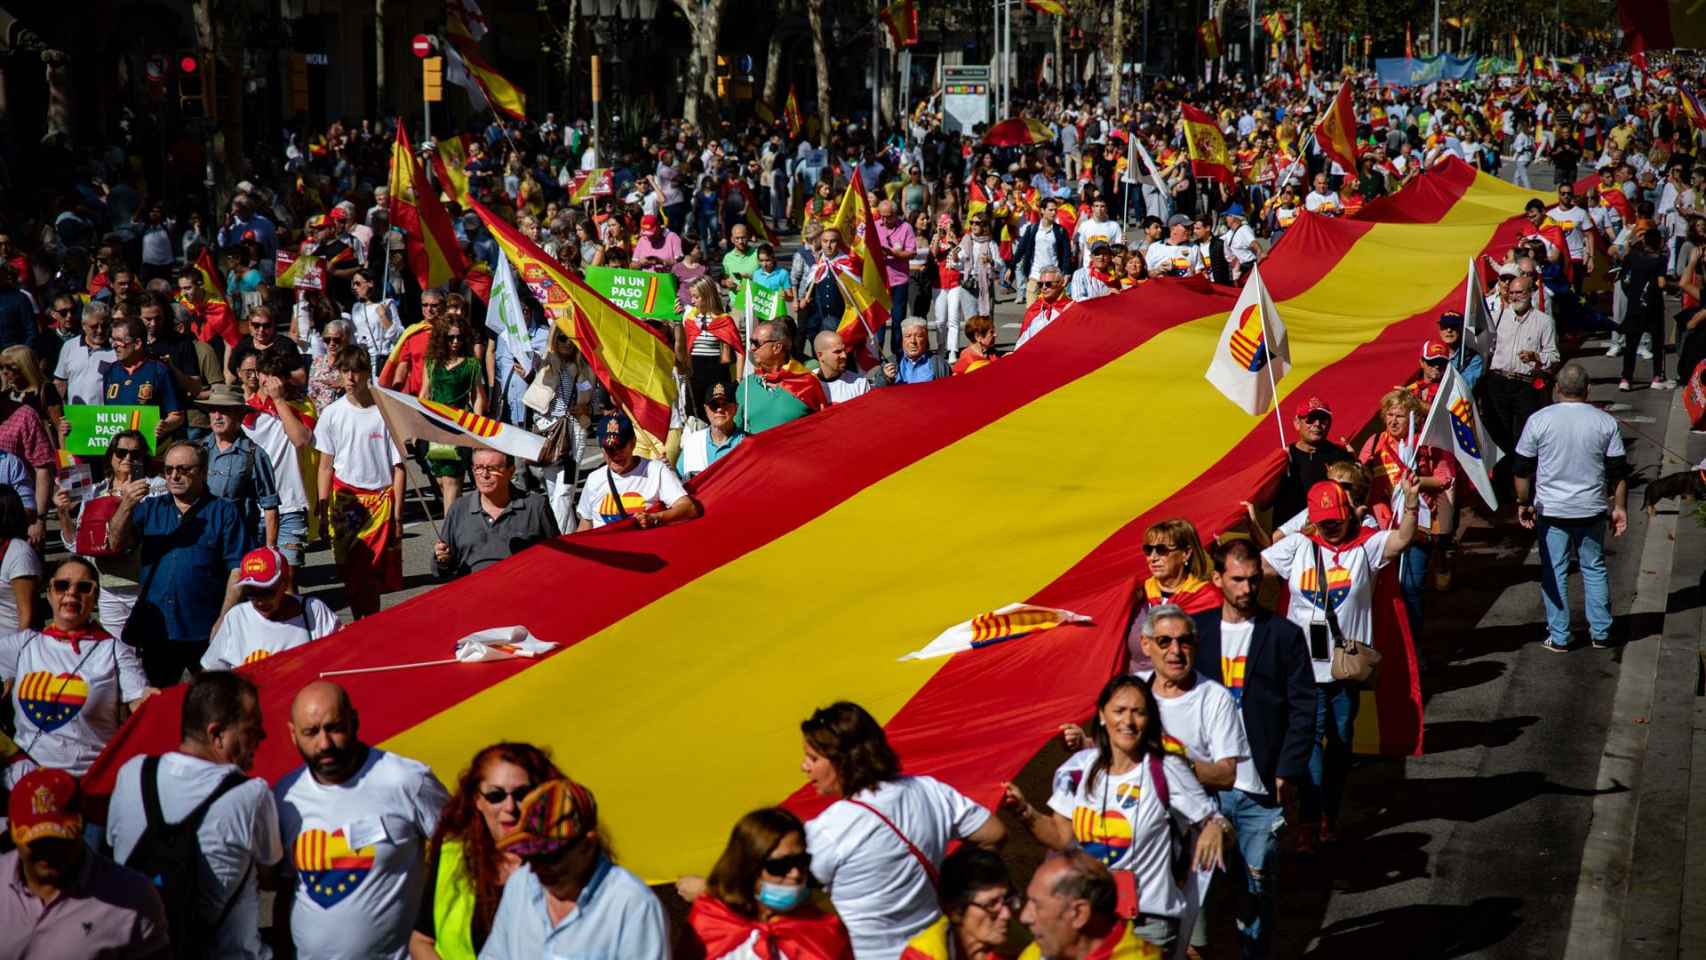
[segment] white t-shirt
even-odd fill
[[[1607,514],[1609,507],[1606,489],[1605,457],[1626,455],[1617,420],[1598,408],[1584,402],[1560,402],[1543,408],[1528,419],[1515,449],[1519,456],[1537,458],[1534,494],[1535,511],[1542,517],[1556,519],[1587,519]]]
[[[53,376],[66,382],[65,404],[99,404],[104,403],[103,366],[116,362],[116,352],[110,347],[92,351],[80,336],[63,344]]]
[[[200,851],[199,913],[209,925],[231,906],[214,942],[213,956],[261,960],[271,955],[259,936],[260,906],[257,885],[259,873],[277,863],[283,856],[277,809],[270,786],[262,778],[252,778],[223,795],[208,810],[196,833]],[[218,764],[174,751],[161,756],[157,778],[162,814],[168,823],[182,822],[231,772],[240,772],[233,764]],[[142,789],[142,766],[146,758],[139,755],[128,760],[118,771],[108,816],[107,837],[117,862],[123,863],[130,857],[147,826]],[[233,888],[241,879],[242,889],[234,893]]]
[[[1111,244],[1118,242],[1123,238],[1119,222],[1114,220],[1097,221],[1087,217],[1079,221],[1074,231],[1074,238],[1081,246],[1083,251],[1087,256],[1090,246],[1099,240]]]
[[[383,957],[405,960],[423,884],[428,882],[424,848],[450,795],[426,765],[370,746],[367,760],[349,780],[337,785],[322,784],[303,766],[289,774],[275,787],[281,831],[296,879],[290,931],[301,960],[318,958]]]
[[[253,422],[244,426],[244,433],[264,452],[272,466],[280,501],[278,510],[282,514],[305,511],[309,508],[308,479],[304,474],[301,459],[302,453],[292,443],[279,418],[273,414],[256,412],[253,416]]]
[[[1553,220],[1561,224],[1569,224],[1570,228],[1565,231],[1565,237],[1568,248],[1568,256],[1573,260],[1584,260],[1584,237],[1583,232],[1588,222],[1588,215],[1582,206],[1575,206],[1567,211],[1555,206],[1545,214]]]
[[[858,375],[850,369],[846,369],[835,379],[821,381],[831,404],[844,403],[864,395],[871,390],[871,385],[866,378]]]
[[[941,916],[936,893],[921,865],[898,836],[871,811],[841,799],[806,824],[807,849],[812,853],[812,875],[829,890],[834,907],[844,922],[859,960],[896,960],[909,940]],[[908,776],[859,793],[855,798],[877,809],[937,867],[952,839],[968,837],[987,822],[991,813],[953,788],[927,776]]]
[[[334,401],[320,415],[314,428],[314,442],[317,450],[332,457],[334,475],[345,484],[368,490],[389,489],[392,479],[392,468],[404,462],[377,406],[356,407],[346,395]]]
[[[368,351],[373,369],[380,370],[405,329],[401,321],[398,306],[394,301],[387,299],[379,303],[358,302],[351,307],[347,320],[352,325],[354,344]],[[380,306],[384,307],[384,317],[381,316]]]
[[[1262,558],[1287,580],[1290,588],[1288,618],[1304,630],[1307,639],[1311,623],[1326,624],[1324,602],[1330,602],[1343,637],[1378,645],[1373,629],[1373,591],[1377,571],[1386,565],[1385,546],[1392,531],[1365,531],[1361,538],[1336,550],[1323,547],[1322,558],[1327,580],[1325,596],[1319,586],[1311,539],[1300,533],[1286,536],[1263,551]],[[1311,659],[1316,683],[1332,682],[1330,648],[1326,659]]]
[[[236,605],[226,614],[201,661],[204,670],[232,669],[305,644],[336,632],[341,626],[339,619],[329,606],[317,598],[297,596],[302,608],[297,615],[285,621],[273,621],[263,616],[247,601]]]
[[[1146,268],[1153,277],[1181,277],[1194,275],[1203,272],[1204,264],[1199,247],[1191,244],[1177,245],[1161,242],[1150,245],[1145,257]]]
[[[0,681],[10,681],[17,745],[39,765],[64,770],[76,776],[83,776],[119,728],[118,704],[137,699],[148,684],[136,648],[109,637],[103,640],[80,639],[76,645],[33,630],[19,630],[0,637]],[[8,789],[34,767],[28,760],[8,765],[0,777]]]
[[[1055,775],[1055,794],[1050,798],[1051,811],[1071,821],[1074,838],[1082,849],[1111,869],[1135,873],[1142,914],[1179,918],[1186,909],[1185,893],[1171,876],[1169,832],[1164,817],[1168,814],[1152,784],[1147,757],[1121,776],[1105,772],[1092,783],[1087,772],[1096,752],[1089,748],[1071,757]],[[1215,813],[1215,808],[1185,759],[1169,754],[1162,761],[1172,812],[1182,819],[1181,831]],[[1064,782],[1072,785],[1070,795],[1060,789]]]
[[[1306,211],[1317,212],[1329,215],[1338,215],[1343,213],[1343,204],[1337,191],[1330,191],[1323,193],[1312,190],[1306,195],[1304,204]]]
[[[27,539],[13,539],[6,544],[4,556],[0,560],[0,632],[11,632],[19,629],[17,599],[11,587],[13,581],[20,578],[40,578],[43,573],[43,566],[40,558]]]
[[[1241,705],[1244,684],[1246,663],[1254,632],[1254,621],[1234,622],[1221,621],[1221,675],[1224,686],[1237,704]],[[1240,763],[1240,777],[1242,777],[1244,764]]]
[[[1238,759],[1236,789],[1254,794],[1264,794],[1265,790],[1250,761],[1250,750],[1237,703],[1227,688],[1198,673],[1193,688],[1181,696],[1172,698],[1156,697],[1165,734],[1183,743],[1189,760],[1211,763],[1230,758]]]
[[[657,504],[665,508],[687,495],[685,489],[673,469],[660,461],[638,457],[629,470],[620,474],[604,465],[594,469],[587,475],[576,509],[578,517],[591,523],[596,528],[642,512]],[[609,479],[614,477],[621,503],[611,493]]]

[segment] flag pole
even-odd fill
[[[1251,282],[1257,284],[1258,308],[1261,314],[1263,347],[1267,354],[1267,368],[1273,400],[1273,408],[1280,437],[1281,450],[1285,451],[1288,447],[1284,429],[1277,385],[1277,377],[1274,371],[1274,358],[1273,341],[1268,322],[1268,311],[1260,306],[1270,298],[1266,294],[1266,289],[1259,276],[1259,267],[1252,265]]]
[[[753,327],[753,299],[751,289],[752,280],[748,277],[742,277],[740,289],[745,298],[745,307],[743,311],[745,327],[745,339],[749,352],[751,348]],[[740,405],[742,416],[748,418],[747,423],[750,427],[750,415],[747,403],[750,392],[750,380],[746,369],[748,362],[738,350],[735,361],[740,365],[741,387]]]
[[[1276,196],[1289,180],[1294,170],[1306,161],[1309,147],[1315,138],[1315,133],[1312,127],[1300,142],[1298,156],[1282,175],[1275,186]]]

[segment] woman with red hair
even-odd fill
[[[514,830],[520,818],[520,803],[535,786],[564,777],[540,748],[527,743],[501,742],[481,749],[459,778],[455,792],[443,813],[429,845],[429,875],[409,945],[411,960],[474,960],[489,934],[507,880],[523,861],[516,855],[498,850],[496,840]]]

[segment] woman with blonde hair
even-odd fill
[[[691,304],[683,314],[682,326],[694,395],[701,403],[710,385],[722,379],[735,379],[731,365],[742,352],[743,343],[739,326],[726,309],[720,287],[714,278],[705,275],[693,283],[689,290]]]
[[[58,428],[62,419],[63,401],[56,387],[44,377],[35,351],[30,346],[19,344],[0,350],[0,381],[4,384],[5,390],[31,406],[53,430],[53,435],[58,436]]]
[[[1407,388],[1396,388],[1383,396],[1380,403],[1382,429],[1370,436],[1357,456],[1370,475],[1369,501],[1382,529],[1396,526],[1392,503],[1394,492],[1410,474],[1419,478],[1420,496],[1419,532],[1400,561],[1399,579],[1413,635],[1419,637],[1422,626],[1422,604],[1433,536],[1449,537],[1454,519],[1452,491],[1456,476],[1455,459],[1447,452],[1412,439],[1422,432],[1428,411],[1416,394]]]
[[[1192,614],[1221,607],[1222,595],[1211,579],[1212,564],[1193,524],[1188,520],[1173,518],[1155,523],[1145,532],[1143,548],[1150,575],[1144,582],[1128,632],[1129,669],[1132,674],[1148,667],[1148,659],[1141,649],[1141,628],[1145,612],[1151,607],[1169,603],[1178,605]]]

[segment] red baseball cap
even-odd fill
[[[23,776],[12,790],[8,807],[11,836],[19,848],[41,838],[82,839],[83,819],[79,807],[79,792],[76,779],[61,769],[39,768]]]
[[[238,586],[270,587],[278,583],[290,567],[286,558],[275,547],[259,547],[245,554],[240,564]]]
[[[656,215],[648,214],[641,217],[640,224],[641,229],[647,231],[655,229],[658,225],[659,221]]]
[[[1452,351],[1442,342],[1436,339],[1430,339],[1424,342],[1421,353],[1421,359],[1425,361],[1432,361],[1449,360]]]
[[[1311,396],[1299,401],[1295,409],[1295,416],[1300,419],[1306,419],[1312,414],[1319,412],[1327,414],[1330,419],[1333,413],[1326,402],[1315,396]]]
[[[1329,520],[1349,521],[1352,515],[1352,509],[1348,494],[1336,483],[1324,480],[1313,485],[1308,492],[1307,520],[1311,523],[1318,523]]]

